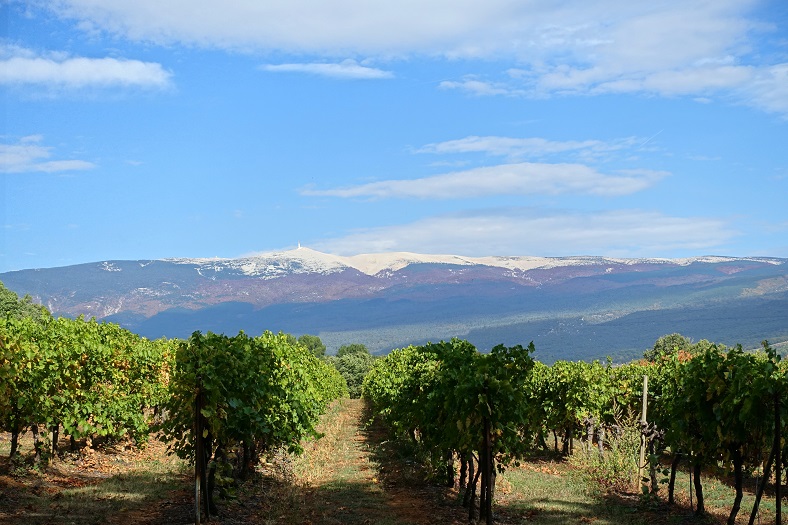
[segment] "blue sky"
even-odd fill
[[[104,260],[179,257],[232,257],[304,246],[342,255],[387,251],[489,255],[680,257],[699,255],[788,256],[788,2],[724,0],[635,2],[605,1],[448,0],[383,2],[357,0],[311,1],[91,0],[23,1],[1,2],[0,91],[4,100],[0,141],[0,272]]]

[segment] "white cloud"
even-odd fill
[[[473,169],[418,179],[381,181],[344,188],[321,190],[307,188],[300,190],[303,195],[351,198],[396,198],[447,199],[472,198],[488,195],[511,195],[542,194],[555,195],[571,193],[588,194],[600,196],[617,196],[630,194],[648,188],[669,173],[659,171],[639,170],[613,175],[603,174],[585,165],[572,164],[516,163]]]
[[[52,53],[47,56],[37,56],[32,51],[16,46],[5,46],[0,53],[4,58],[0,61],[0,84],[11,85],[32,85],[56,88],[115,87],[166,88],[170,86],[172,74],[164,69],[160,64],[135,60],[107,58],[66,57],[58,53]]]
[[[750,85],[741,88],[742,98],[748,95],[752,97],[749,101],[754,106],[766,111],[779,113],[788,119],[788,62],[765,68],[761,68],[756,72],[754,80]]]
[[[644,68],[643,58],[662,68],[690,62],[734,55],[752,24],[746,17],[756,0],[723,0],[689,3],[679,0],[667,0],[655,5],[636,2],[622,4],[619,0],[548,2],[512,0],[450,0],[374,2],[359,0],[264,2],[248,0],[220,3],[210,0],[137,0],[133,2],[107,2],[99,0],[60,0],[52,8],[60,14],[82,21],[86,30],[101,29],[137,40],[170,43],[176,42],[232,49],[261,49],[295,53],[336,54],[343,50],[376,55],[431,54],[456,58],[481,57],[514,58],[540,64],[559,55],[576,61],[613,61],[634,68]]]
[[[597,66],[587,68],[559,65],[536,73],[519,69],[511,69],[506,72],[507,78],[500,80],[480,79],[475,77],[461,81],[445,81],[440,83],[439,88],[460,90],[474,96],[510,96],[534,98],[544,98],[555,95],[647,94],[667,97],[690,96],[699,103],[709,103],[716,97],[755,107],[766,112],[777,113],[788,118],[788,62],[769,66],[705,64],[667,70],[634,70],[613,69]]]
[[[14,144],[0,144],[0,172],[7,173],[42,172],[51,173],[91,169],[97,166],[94,163],[82,160],[48,160],[52,155],[52,147],[40,145],[44,137],[38,135],[24,137]]]
[[[439,83],[442,88],[461,89],[473,94],[542,97],[558,94],[653,93],[662,96],[688,95],[697,97],[735,95],[737,101],[749,103],[761,109],[785,114],[788,103],[784,79],[786,64],[758,63],[768,54],[760,53],[761,39],[781,37],[777,21],[754,19],[759,0],[624,2],[617,0],[545,2],[514,0],[403,0],[396,2],[290,0],[286,2],[188,0],[113,2],[97,0],[61,0],[50,7],[58,14],[75,20],[87,32],[105,31],[135,40],[167,44],[179,43],[232,50],[278,52],[325,57],[361,56],[387,58],[439,57],[453,59],[490,59],[511,64],[503,80],[471,76]],[[331,64],[281,64],[318,74],[328,74]]]
[[[519,33],[517,22],[523,22],[530,10],[514,0],[490,0],[484,3],[473,0],[402,0],[398,2],[371,2],[360,0],[338,0],[330,2],[315,2],[311,0],[291,0],[287,2],[261,2],[257,0],[239,0],[221,3],[210,0],[137,0],[133,2],[106,2],[99,0],[65,0],[56,3],[52,9],[64,16],[75,18],[91,31],[101,29],[133,39],[165,44],[182,43],[237,50],[273,50],[299,54],[336,55],[349,54],[402,55],[415,53],[444,54],[463,56],[487,54],[498,46],[498,31],[502,29],[507,36]]]
[[[522,96],[528,93],[523,90],[514,88],[503,83],[493,83],[480,80],[473,76],[469,76],[460,81],[441,81],[438,86],[441,89],[457,89],[476,96],[492,96],[496,95],[513,96]]]
[[[736,89],[746,85],[753,80],[756,69],[750,66],[718,66],[712,67],[693,68],[659,71],[644,75],[631,75],[610,79],[606,76],[598,75],[602,80],[592,79],[588,82],[578,81],[572,77],[584,73],[572,70],[561,73],[560,78],[555,74],[543,77],[541,81],[542,87],[546,89],[560,88],[600,94],[642,92],[668,96],[688,95],[717,92],[728,89]]]
[[[290,72],[303,73],[336,78],[347,79],[380,79],[393,78],[393,73],[383,70],[362,65],[351,59],[347,59],[339,63],[301,63],[269,64],[261,66],[262,70],[270,72]]]
[[[570,212],[548,212],[526,208],[505,208],[431,217],[407,224],[359,230],[346,236],[312,244],[318,250],[347,255],[391,251],[407,251],[432,254],[451,253],[472,256],[501,255],[534,255],[545,256],[600,255],[623,257],[661,256],[667,253],[679,254],[683,252],[695,254],[721,246],[737,234],[722,219],[691,217],[670,217],[657,212],[629,210],[590,213]]]
[[[542,157],[562,153],[575,153],[585,157],[593,157],[636,146],[644,142],[632,137],[605,142],[598,140],[570,141],[554,141],[536,137],[528,138],[518,138],[494,136],[469,136],[460,139],[428,144],[416,150],[417,153],[451,154],[456,153],[485,153],[489,155],[502,156],[511,158],[530,157]]]

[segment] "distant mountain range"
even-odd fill
[[[768,258],[701,257],[684,259],[619,259],[600,257],[472,257],[387,253],[340,257],[301,248],[235,259],[177,259],[103,262],[1,273],[0,281],[19,294],[29,294],[56,314],[71,316],[84,315],[115,322],[147,337],[188,337],[194,330],[234,333],[241,329],[253,335],[266,330],[318,334],[331,350],[345,343],[360,342],[379,354],[406,345],[459,337],[467,339],[479,348],[535,342],[540,360],[603,358],[609,355],[620,361],[638,357],[660,336],[675,331],[692,338],[755,347],[765,338],[776,343],[788,341],[788,259]]]

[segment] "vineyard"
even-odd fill
[[[669,348],[627,365],[560,361],[548,366],[533,359],[534,346],[498,346],[484,354],[462,339],[398,349],[375,361],[361,388],[363,396],[392,443],[399,443],[433,483],[459,488],[458,502],[469,520],[495,521],[496,480],[536,454],[556,453],[586,467],[598,483],[616,491],[637,484],[643,502],[658,501],[665,486],[667,503],[673,503],[677,473],[685,471],[692,477],[691,504],[697,515],[705,515],[704,478],[713,469],[730,473],[735,493],[727,523],[756,522],[762,498],[773,500],[777,524],[781,518],[782,481],[788,469],[788,364],[764,341],[762,351],[751,353],[702,341],[688,348]],[[44,464],[59,454],[60,435],[66,436],[72,450],[125,439],[144,446],[152,432],[176,455],[192,465],[194,520],[209,519],[272,454],[298,454],[322,435],[318,424],[334,400],[348,396],[346,381],[329,361],[317,357],[291,336],[266,332],[256,338],[242,332],[235,336],[194,333],[188,340],[148,340],[115,325],[91,320],[43,316],[0,319],[0,430],[10,433],[10,458],[19,458],[19,437],[29,431],[33,440],[32,465]],[[641,455],[623,459],[618,450],[627,439],[641,442]],[[742,509],[743,491],[754,482],[755,499],[752,507]],[[643,394],[644,376],[648,378],[647,393]]]
[[[773,478],[779,524],[782,473],[786,473],[788,446],[788,367],[765,341],[761,353],[744,353],[741,348],[727,349],[704,341],[694,346],[694,353],[680,352],[659,356],[654,360],[613,367],[609,364],[559,361],[549,367],[531,360],[532,347],[495,348],[488,354],[480,354],[464,340],[447,342],[396,350],[377,363],[364,382],[364,393],[394,433],[416,445],[435,474],[453,484],[454,457],[460,460],[460,486],[466,490],[463,501],[469,508],[469,519],[473,519],[477,480],[481,471],[479,517],[492,524],[491,504],[495,469],[502,471],[536,448],[546,449],[549,436],[565,455],[573,454],[577,442],[589,453],[594,443],[600,456],[605,456],[607,447],[642,410],[643,376],[649,377],[646,399],[650,418],[640,423],[643,448],[640,467],[649,474],[641,480],[644,494],[657,494],[660,474],[668,475],[668,502],[673,501],[676,470],[682,460],[692,469],[697,515],[705,514],[702,473],[710,465],[731,466],[736,494],[727,523],[734,524],[741,506],[745,473],[761,478],[749,523],[754,523],[765,486]]]
[[[283,334],[266,333],[254,338],[241,333],[234,337],[196,332],[189,340],[147,341],[113,324],[44,316],[42,318],[0,319],[0,428],[11,433],[10,457],[16,456],[19,434],[29,428],[34,435],[34,464],[57,453],[59,431],[69,436],[72,450],[96,440],[110,440],[128,437],[142,445],[151,431],[160,431],[173,453],[193,461],[206,512],[215,513],[214,488],[224,495],[234,479],[245,477],[263,453],[282,447],[296,453],[306,437],[317,437],[315,427],[331,400],[348,395],[345,383],[339,373]]]

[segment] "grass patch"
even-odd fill
[[[521,467],[509,470],[499,477],[496,493],[496,507],[501,514],[507,517],[507,522],[552,525],[571,523],[594,523],[602,525],[628,525],[653,523],[638,515],[637,498],[608,497],[602,494],[566,463],[547,461],[532,461],[523,464]]]
[[[735,498],[732,477],[720,472],[715,473],[707,471],[701,477],[703,488],[705,509],[714,523],[725,523]],[[776,512],[776,504],[774,494],[770,486],[764,494],[759,506],[757,523],[770,524],[775,522]],[[755,500],[755,490],[754,479],[745,480],[746,485],[736,523],[747,523]],[[679,470],[676,477],[675,496],[677,503],[686,507],[690,505],[690,478],[688,472]],[[663,498],[667,498],[667,485],[659,491]],[[783,501],[783,514],[785,517],[787,504]],[[696,501],[693,487],[693,504]]]

